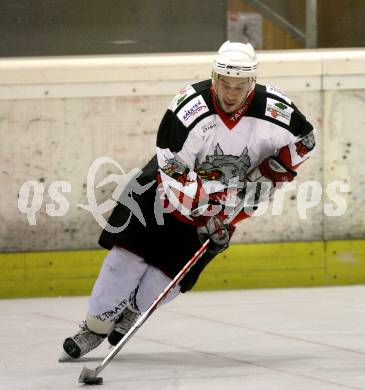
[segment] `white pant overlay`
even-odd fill
[[[101,270],[93,288],[89,301],[88,314],[101,320],[115,321],[119,316],[127,304],[131,302],[133,307],[142,313],[146,311],[167,285],[171,282],[171,278],[155,267],[146,263],[144,259],[122,248],[117,247],[113,247],[104,260]],[[180,287],[176,285],[169,293],[163,301],[163,303],[167,303],[176,297],[180,291]]]

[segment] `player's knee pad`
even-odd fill
[[[133,307],[143,313],[148,310],[149,307],[164,289],[172,280],[160,270],[152,265],[149,265],[143,277],[140,282],[138,289],[136,291],[134,299],[131,300]],[[180,291],[180,286],[178,285],[173,288],[170,291],[167,295],[161,302],[161,304],[167,303],[174,299],[178,295]]]
[[[105,320],[105,321],[100,320],[88,314],[86,319],[86,323],[89,330],[95,333],[100,334],[108,334],[111,330],[114,324],[114,322]]]

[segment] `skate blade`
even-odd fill
[[[74,361],[75,359],[71,357],[64,351],[63,351],[60,356],[58,360],[58,362],[63,362]]]

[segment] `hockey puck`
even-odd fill
[[[85,378],[84,380],[84,384],[89,385],[101,385],[103,382],[103,378],[101,377],[95,377],[93,378]]]

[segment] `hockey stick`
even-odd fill
[[[123,347],[134,334],[151,315],[156,309],[159,303],[165,298],[172,288],[176,286],[191,268],[205,252],[210,242],[209,238],[194,255],[189,261],[162,292],[149,308],[138,320],[133,327],[129,330],[112,350],[99,365],[94,369],[88,369],[87,367],[83,367],[78,380],[79,383],[94,384],[101,384],[103,379],[97,376],[115,356]]]
[[[110,362],[118,353],[128,341],[142,325],[152,314],[156,309],[159,304],[168,294],[182,279],[192,267],[206,251],[211,239],[207,239],[204,243],[162,292],[151,305],[147,311],[142,315],[134,325],[123,337],[118,343],[104,359],[95,369],[89,369],[85,366],[83,367],[78,380],[79,383],[90,384],[101,384],[103,381],[102,377],[96,377]],[[225,224],[230,224],[239,213],[243,207],[244,199],[237,206],[235,210],[229,215],[225,221]]]

